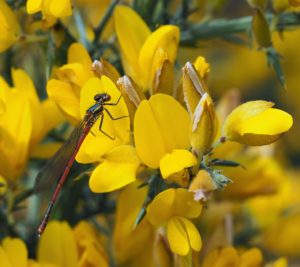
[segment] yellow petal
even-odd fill
[[[5,150],[5,153],[14,168],[10,173],[19,174],[22,170],[28,156],[28,152],[29,144],[32,132],[32,114],[31,114],[29,102],[26,98],[24,100],[24,95],[16,90],[10,90],[10,92],[6,98],[7,104],[7,108],[1,119],[0,124],[5,130],[2,134],[3,141],[2,142],[2,150]]]
[[[216,249],[209,253],[205,258],[203,263],[203,267],[219,267],[240,266],[238,265],[239,261],[239,256],[236,250],[232,247],[226,247],[224,248]]]
[[[85,139],[80,148],[76,156],[76,160],[77,162],[86,164],[88,163],[99,162],[103,161],[103,155],[108,152],[115,147],[122,144],[121,143],[121,142],[117,140],[112,140],[100,132],[99,131],[99,123],[96,123],[93,127],[90,132]],[[106,127],[102,128],[106,129]]]
[[[105,156],[105,160],[97,167],[96,167],[91,176],[89,182],[90,189],[94,192],[109,192],[120,188],[136,180],[136,170],[139,165],[139,161],[136,155],[133,147],[129,146],[118,146]]]
[[[80,221],[73,230],[76,241],[80,252],[79,261],[77,265],[78,267],[91,266],[95,267],[99,265],[106,267],[108,267],[108,260],[104,248],[102,244],[101,237],[94,227],[86,221]]]
[[[89,70],[91,70],[90,69],[92,65],[92,61],[87,51],[84,46],[80,43],[73,43],[70,47],[69,46],[67,58],[68,58],[68,63],[79,63]]]
[[[12,266],[8,257],[8,256],[5,251],[2,247],[1,245],[0,247],[0,259],[1,267],[12,267]]]
[[[128,7],[119,5],[115,8],[114,15],[114,19],[118,40],[120,44],[124,60],[129,63],[125,65],[129,68],[125,67],[126,73],[130,76],[134,78],[138,76],[136,73],[141,71],[138,65],[138,58],[139,52],[142,46],[146,39],[150,34],[150,30],[146,24],[138,14],[132,9]]]
[[[15,164],[16,165],[17,163],[14,157],[17,154],[15,153],[16,147],[16,143],[14,139],[6,130],[2,129],[1,130],[1,135],[2,143],[0,151],[0,163],[1,173],[7,180],[11,179],[12,180],[16,178],[19,173],[20,170],[16,170]]]
[[[27,249],[24,243],[21,239],[7,237],[7,238],[4,239],[2,244],[3,248],[11,263],[12,264],[8,266],[15,267],[27,267],[27,260],[28,254]],[[16,258],[16,254],[17,252],[17,256]],[[1,259],[0,257],[0,261],[1,263]],[[2,267],[2,262],[1,265]]]
[[[227,139],[249,145],[265,145],[274,142],[279,138],[281,134],[289,130],[293,123],[292,116],[283,111],[277,109],[271,108],[272,103],[264,101],[252,101],[243,104],[235,109],[227,118],[224,124],[223,133]]]
[[[198,56],[194,63],[193,64],[197,72],[199,73],[200,77],[205,78],[210,71],[210,65],[207,63],[205,58],[201,56]]]
[[[44,135],[54,128],[59,124],[63,122],[64,122],[65,119],[62,114],[58,107],[54,101],[50,99],[46,99],[42,102],[41,107],[43,111],[43,116],[46,123],[44,125],[43,129],[43,133]]]
[[[201,212],[202,208],[201,204],[193,200],[193,192],[189,192],[185,189],[180,188],[178,189],[168,189],[158,194],[150,204],[148,208],[147,217],[150,222],[154,225],[163,225],[173,216],[180,216],[184,217],[195,218],[199,216]]]
[[[116,256],[118,264],[122,265],[130,260],[135,259],[145,251],[149,247],[150,252],[153,245],[153,238],[154,230],[151,224],[147,220],[143,220],[134,228],[135,221],[146,197],[147,191],[147,187],[137,188],[141,183],[136,181],[125,187],[121,192],[118,199],[113,240],[114,246],[114,250],[117,251]],[[144,261],[143,265],[145,265]]]
[[[202,247],[202,242],[201,237],[197,229],[194,225],[193,223],[192,223],[187,219],[183,217],[178,217],[180,221],[184,224],[185,230],[187,234],[189,240],[189,244],[191,248],[195,251],[200,251]]]
[[[174,80],[173,65],[168,58],[167,54],[163,49],[159,48],[156,52],[154,57],[152,69],[152,73],[150,82],[152,82],[152,85],[150,89],[152,90],[152,94],[156,93],[160,93],[167,94],[172,96],[174,93]]]
[[[253,248],[249,249],[243,253],[242,254],[240,257],[240,262],[241,266],[261,266],[263,263],[263,256],[261,251],[257,248]]]
[[[0,27],[0,52],[2,52],[18,41],[19,36],[20,32],[20,27],[16,18],[16,16],[12,9],[6,4],[6,1],[0,1],[0,22],[1,20]]]
[[[189,187],[189,191],[194,192],[194,199],[196,200],[200,200],[207,201],[210,196],[211,196],[212,192],[213,191],[217,189],[217,186],[208,172],[204,170],[200,170],[194,178],[192,182]]]
[[[82,87],[84,84],[88,79],[93,77],[93,74],[90,69],[92,67],[90,66],[87,67],[80,63],[74,62],[76,63],[69,63],[64,65],[55,71],[55,75],[61,80],[69,83],[73,86],[75,86]]]
[[[76,266],[78,259],[77,249],[74,236],[71,228],[67,223],[63,222],[52,221],[48,225],[45,231],[39,241],[38,248],[37,257],[39,261],[51,263],[66,267],[72,267]]]
[[[237,131],[242,135],[249,134],[249,133],[253,134],[270,135],[276,135],[285,132],[290,129],[293,123],[292,116],[285,112],[278,109],[272,108],[265,111],[254,117],[249,118],[246,123],[240,124],[240,129]]]
[[[192,218],[197,218],[200,214],[202,210],[202,205],[198,202],[194,200],[194,197],[192,192],[186,191],[188,190],[181,188],[176,189],[176,195],[174,201],[173,211],[173,215],[178,216]]]
[[[147,218],[150,222],[152,224],[156,226],[165,224],[170,220],[173,215],[174,211],[173,208],[176,195],[176,190],[174,189],[169,189],[162,192],[155,197],[148,207],[147,214]]]
[[[92,191],[98,193],[108,192],[113,191],[122,187],[132,182],[136,179],[136,165],[129,163],[117,163],[108,161],[104,161],[97,167],[96,167],[91,176],[89,182],[89,186]]]
[[[79,98],[74,92],[72,88],[69,84],[55,79],[52,79],[48,81],[47,86],[47,92],[50,99],[54,101],[63,112],[74,121],[79,121],[80,119],[79,104]]]
[[[166,25],[161,27],[151,34],[147,39],[143,45],[140,52],[139,57],[139,66],[143,66],[143,72],[145,79],[148,83],[148,87],[153,82],[151,77],[155,54],[158,49],[161,49],[167,53],[169,61],[173,64],[176,58],[179,40],[179,27],[172,25]]]
[[[227,137],[232,130],[230,129],[233,128],[240,124],[243,121],[257,115],[270,108],[274,105],[274,103],[266,101],[260,100],[256,100],[258,101],[251,101],[244,103],[236,108],[229,114],[224,123],[223,128],[223,135]]]
[[[144,100],[139,106],[136,112],[134,122],[134,133],[136,149],[141,160],[148,166],[152,168],[158,168],[160,160],[166,153],[170,152],[174,149],[181,149],[188,148],[189,144],[188,130],[189,128],[189,116],[182,106],[174,99],[168,95],[156,94],[151,97],[149,101]]]
[[[203,80],[198,73],[193,65],[189,62],[188,61],[182,69],[183,73],[183,90],[184,100],[186,104],[188,110],[191,116],[193,115],[198,104],[201,98],[207,91],[207,87]]]
[[[26,4],[27,10],[27,12],[28,14],[32,14],[37,12],[41,10],[42,6],[42,0],[28,0]]]
[[[280,257],[280,258],[274,261],[272,265],[272,267],[288,267],[288,263],[287,258],[283,257]]]
[[[103,58],[100,58],[100,61],[96,60],[92,63],[92,71],[94,72],[95,76],[99,78],[103,75],[109,77],[115,84],[117,81],[120,77],[120,75],[116,68],[113,65]]]
[[[71,0],[52,0],[49,7],[50,13],[54,16],[60,18],[58,17],[63,17],[72,15],[72,11]]]
[[[167,227],[167,236],[169,243],[172,252],[178,254],[182,256],[186,256],[189,252],[190,251],[190,247],[187,233],[182,222],[181,221],[178,217],[174,217],[168,222]]]
[[[160,170],[163,178],[166,178],[172,174],[179,172],[186,168],[193,166],[197,164],[197,160],[195,156],[190,152],[186,150],[180,150],[176,149],[169,153],[165,154],[163,158],[160,161]]]
[[[210,152],[212,144],[216,136],[217,132],[217,125],[218,121],[215,113],[213,101],[206,92],[201,98],[194,112],[192,120],[192,128],[191,139],[192,151],[197,155],[200,160],[202,155]]]
[[[146,99],[146,98],[142,91],[132,79],[125,75],[119,79],[118,78],[117,85],[120,91],[121,92],[127,106],[130,118],[131,126],[131,130],[133,127],[133,123],[135,115],[136,110],[142,100]]]
[[[44,115],[41,111],[41,105],[35,88],[33,82],[26,72],[21,69],[12,69],[12,77],[14,85],[15,88],[22,94],[23,94],[29,99],[30,103],[30,109],[32,116],[33,126],[31,136],[31,144],[35,144],[39,142],[42,137],[43,132],[44,128],[44,124],[45,120]]]
[[[25,93],[28,98],[35,103],[39,102],[38,96],[34,85],[33,82],[29,76],[24,70],[20,69],[14,69],[13,67],[12,72],[12,77],[14,85],[14,87],[18,90],[20,90]]]

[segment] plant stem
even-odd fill
[[[107,9],[100,23],[96,29],[95,30],[95,35],[94,44],[96,44],[104,29],[108,21],[112,14],[115,7],[119,2],[119,0],[113,0]]]
[[[219,38],[223,38],[233,34],[242,33],[247,33],[251,28],[252,20],[252,16],[241,17],[241,18],[226,20],[228,19],[214,19],[214,20],[191,24],[188,30],[181,31],[181,45],[190,45],[194,44],[199,40],[204,39]],[[295,27],[300,25],[300,13],[283,13],[278,16],[267,12],[266,17],[270,25],[275,18],[277,20],[274,26],[275,30],[281,31],[287,29],[291,29]]]

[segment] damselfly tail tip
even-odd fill
[[[46,227],[46,225],[43,221],[38,228],[37,232],[38,238],[40,238],[44,231]]]

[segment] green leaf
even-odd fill
[[[272,46],[268,48],[264,49],[266,54],[269,66],[270,66],[273,68],[280,83],[283,88],[286,89],[286,83],[283,71],[281,65],[280,61],[281,57]]]

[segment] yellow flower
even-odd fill
[[[51,27],[55,23],[57,18],[59,18],[72,15],[72,5],[70,0],[48,0],[50,1],[42,0],[28,0],[27,3],[27,10],[28,14],[33,14],[41,11],[42,13],[44,25],[47,27]]]
[[[90,79],[94,77],[101,77],[101,75],[106,75],[115,82],[119,75],[114,67],[104,60],[96,61],[92,64],[92,61],[87,51],[81,43],[73,43],[68,50],[68,63],[59,68],[54,71],[55,78],[49,80],[47,84],[47,91],[49,98],[53,100],[63,112],[71,122],[78,122],[81,118],[78,107],[80,103],[80,92],[83,85]]]
[[[1,164],[0,168],[3,176],[7,179],[16,179],[22,171],[27,159],[29,153],[41,140],[49,130],[57,125],[62,119],[54,103],[48,100],[41,103],[38,97],[33,83],[28,75],[22,69],[13,69],[12,72],[14,87],[10,88],[6,82],[0,77],[0,81],[1,91],[0,98],[5,108],[0,116],[0,124],[2,144],[1,153],[0,151]],[[47,124],[43,123],[47,120]]]
[[[152,262],[153,244],[154,230],[152,225],[146,220],[142,220],[141,223],[134,228],[135,221],[146,196],[147,191],[146,187],[138,188],[140,183],[136,182],[129,185],[123,189],[118,199],[117,204],[116,218],[113,239],[116,258],[119,265],[142,266],[154,266]],[[148,260],[144,261],[146,257]]]
[[[214,108],[213,102],[207,91],[207,87],[201,75],[206,75],[210,68],[203,58],[198,58],[196,61],[196,68],[190,62],[186,63],[183,69],[183,91],[184,99],[192,121],[191,134],[191,141],[192,151],[197,155],[199,160],[201,160],[203,155],[210,152],[212,144],[216,136],[218,128],[218,123]]]
[[[65,222],[51,221],[47,227],[39,242],[37,255],[38,261],[52,264],[55,266],[73,267],[75,266],[82,267],[86,266],[95,267],[100,265],[105,267],[108,266],[108,261],[100,236],[92,226],[85,222],[81,222],[72,230],[70,226]]]
[[[162,26],[151,34],[150,30],[148,27],[138,14],[129,7],[121,6],[117,6],[115,10],[114,17],[116,31],[122,54],[123,65],[127,75],[131,77],[145,90],[151,89],[153,93],[153,83],[157,74],[157,71],[162,69],[165,62],[167,61],[173,64],[176,58],[179,39],[179,30],[177,26],[169,25]]]
[[[297,194],[300,183],[297,175],[296,177],[291,177],[283,173],[283,170],[280,170],[277,175],[281,177],[281,182],[276,193],[268,195],[262,195],[258,196],[248,199],[244,206],[247,211],[250,212],[255,222],[256,226],[263,230],[268,229],[272,224],[276,224],[276,222],[285,211],[289,210],[293,211],[294,207],[298,207],[300,202],[300,196]],[[272,171],[269,173],[272,174]]]
[[[225,248],[216,249],[212,251],[207,255],[205,257],[202,267],[222,267],[233,266],[242,267],[247,266],[258,267],[262,266],[263,261],[263,257],[261,252],[260,250],[256,248],[252,248],[245,251],[241,253],[238,253],[235,248],[231,247],[223,247]]]
[[[281,110],[273,108],[274,103],[265,101],[260,100],[256,101],[249,101],[239,106],[230,113],[223,126],[222,134],[225,139],[238,142],[243,144],[256,146],[269,144],[275,142],[284,133],[290,129],[293,123],[292,116]]]
[[[92,62],[90,57],[87,51],[82,45],[78,43],[74,43],[69,47],[68,52],[68,64],[61,67],[55,71],[55,75],[58,79],[50,79],[47,84],[47,91],[49,98],[53,100],[63,112],[71,121],[75,122],[80,120],[79,106],[80,100],[80,92],[81,88],[85,83],[86,81],[94,76],[91,70]]]
[[[246,167],[246,169],[240,167],[238,168],[225,168],[223,173],[226,177],[230,177],[233,182],[227,185],[226,191],[219,192],[226,198],[248,198],[252,196],[272,194],[277,192],[281,185],[284,178],[284,173],[280,166],[274,159],[262,156],[257,157],[251,156],[245,156],[239,155],[237,159],[241,165]]]
[[[86,267],[84,266],[95,267],[100,266],[107,267],[109,266],[108,262],[108,258],[106,254],[105,248],[103,246],[100,234],[88,223],[86,221],[82,221],[77,224],[73,230],[79,253],[79,261],[77,265],[79,267]]]
[[[167,189],[156,196],[155,198],[148,207],[147,218],[153,226],[162,226],[166,225],[167,231],[167,235],[171,250],[175,253],[180,255],[185,256],[189,253],[191,249],[198,251],[201,249],[202,243],[201,238],[197,229],[187,218],[195,218],[199,216],[201,212],[202,206],[193,199],[193,193],[189,192],[184,189]]]
[[[29,100],[25,98],[15,90],[6,89],[4,102],[6,106],[5,112],[1,115],[0,119],[1,141],[2,141],[0,155],[1,161],[0,165],[2,175],[7,179],[16,179],[17,177],[22,171],[28,156],[28,152],[32,129],[32,116],[30,112]]]
[[[14,12],[11,9],[5,2],[4,0],[0,0],[0,22],[1,20],[0,27],[0,52],[4,51],[14,44],[14,43],[18,41],[19,36],[20,32],[20,28]]]
[[[28,259],[28,251],[25,244],[21,239],[15,238],[6,237],[2,242],[2,245],[0,245],[0,259],[1,267],[60,267],[57,265],[50,264],[43,262],[44,263],[39,263],[35,261]]]
[[[197,161],[194,155],[186,149],[189,148],[189,118],[188,114],[178,102],[170,96],[162,94],[157,94],[152,96],[149,100],[143,100],[136,111],[134,122],[134,139],[137,153],[142,162],[151,168],[160,168],[162,174],[164,178],[181,171],[185,168],[193,166],[197,164]]]
[[[288,214],[276,220],[274,224],[270,225],[266,231],[263,235],[263,245],[269,250],[274,253],[278,255],[286,256],[291,257],[299,257],[300,245],[300,234],[298,228],[300,221],[300,215],[299,211],[294,214]]]
[[[23,241],[19,239],[13,239],[8,237],[3,240],[2,245],[1,247],[0,245],[0,258],[1,266],[6,267],[24,267],[28,266],[28,254],[27,249]],[[16,252],[18,255],[18,257],[16,257]]]

